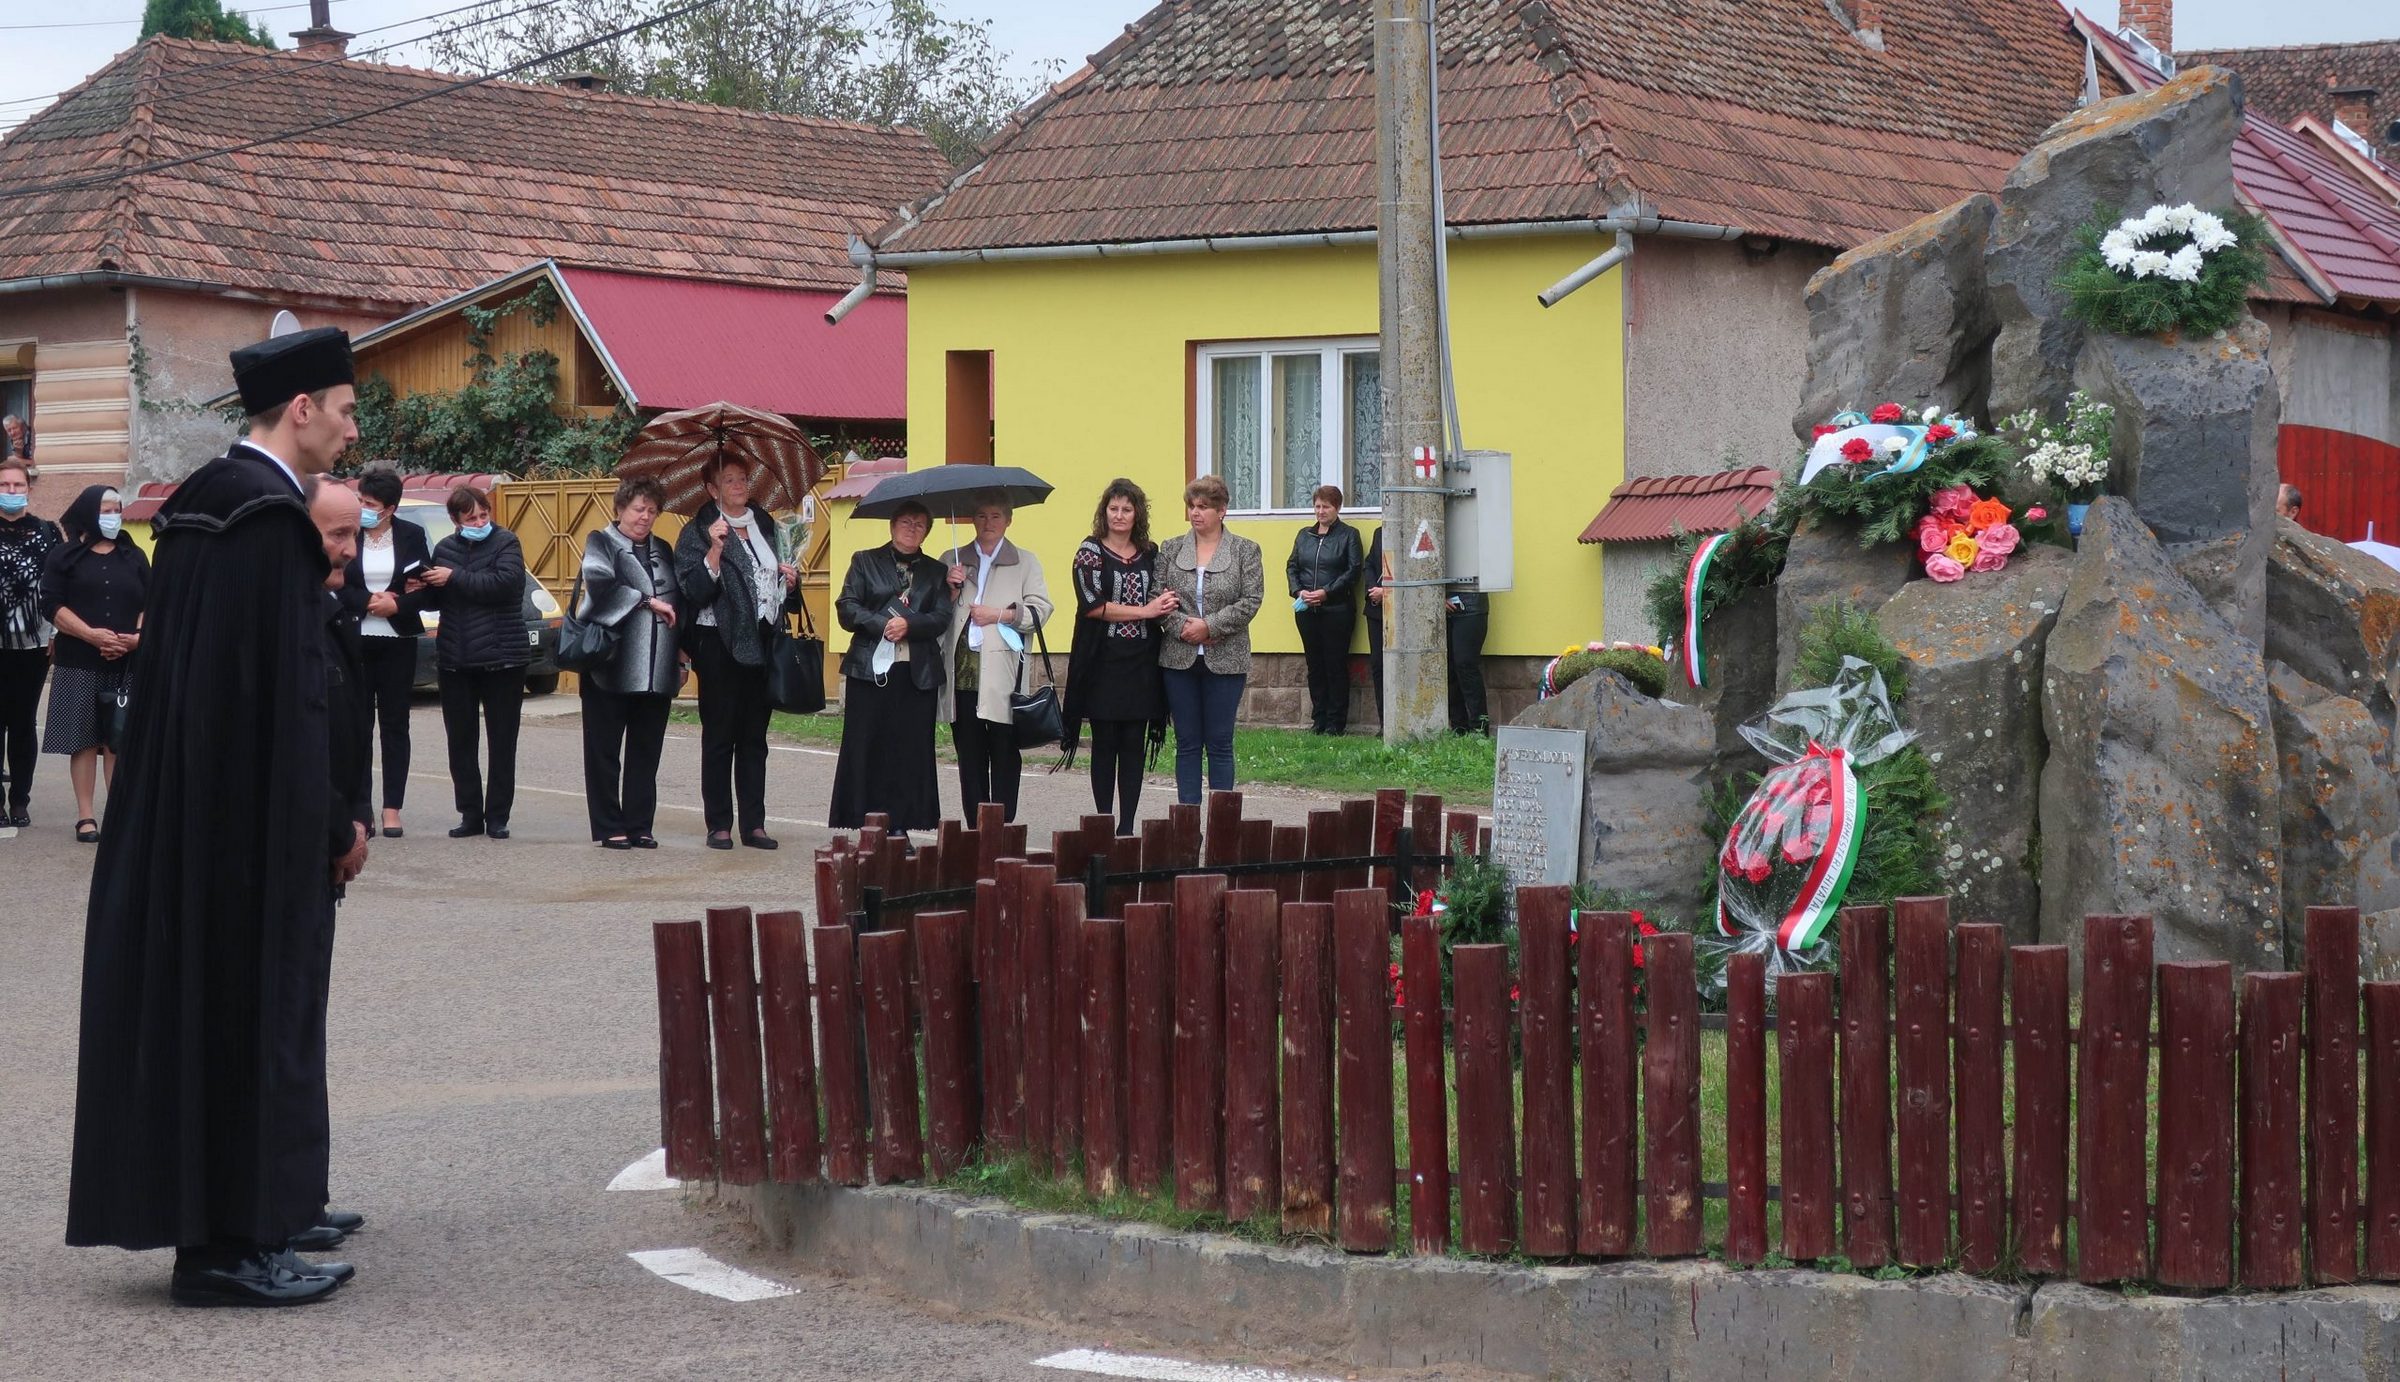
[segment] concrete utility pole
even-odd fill
[[[1378,231],[1384,547],[1394,574],[1385,603],[1388,704],[1382,710],[1387,746],[1442,733],[1448,729],[1444,555],[1446,551],[1442,398],[1431,119],[1432,97],[1432,0],[1378,0],[1374,52],[1377,86]]]

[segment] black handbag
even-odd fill
[[[1022,749],[1059,743],[1064,737],[1063,716],[1055,674],[1042,627],[1038,622],[1034,631],[1049,684],[1027,693],[1025,689],[1026,668],[1030,659],[1020,654],[1017,670],[1017,689],[1009,695],[1009,705],[1017,746]]]
[[[622,634],[621,628],[589,622],[578,615],[583,579],[579,568],[561,624],[553,656],[555,664],[565,670],[581,673],[597,669],[614,660]]]
[[[792,636],[783,620],[777,619],[767,652],[767,666],[770,700],[776,709],[798,714],[817,714],[827,706],[824,679],[825,642],[814,631],[804,605],[800,609],[801,633]]]
[[[116,687],[100,689],[96,698],[96,713],[99,747],[113,753],[120,752],[126,735],[129,717],[130,683],[120,682]]]

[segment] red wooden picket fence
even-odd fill
[[[1771,1016],[1760,957],[1733,957],[1723,1018],[1699,1013],[1690,935],[1637,936],[1630,913],[1572,914],[1566,888],[1518,892],[1519,972],[1502,945],[1457,946],[1446,1010],[1433,920],[1401,923],[1404,1006],[1391,1007],[1392,868],[1423,886],[1439,863],[1371,849],[1407,819],[1476,839],[1474,816],[1394,793],[1315,815],[1293,846],[1228,793],[1211,799],[1204,839],[1182,809],[1129,845],[1090,823],[1029,858],[1021,829],[991,820],[913,852],[894,836],[819,855],[817,916],[730,908],[656,927],[667,1171],[686,1181],[888,1183],[947,1177],[981,1151],[1017,1155],[1102,1197],[1127,1190],[1363,1251],[1678,1258],[1708,1251],[1703,1203],[1723,1200],[1722,1255],[1735,1264],[1842,1257],[1858,1268],[1951,1266],[2205,1290],[2400,1280],[2400,982],[2362,983],[2356,909],[2310,909],[2303,972],[2234,974],[2227,963],[2153,963],[2150,919],[2099,915],[2085,923],[2081,1023],[2073,1022],[2066,945],[2005,946],[1997,925],[1952,924],[1944,898],[1844,909],[1839,920],[1843,973],[1783,978]],[[1724,1182],[1702,1181],[1702,1028],[1724,1030]],[[1112,874],[1171,867],[1176,876],[1109,884],[1103,907],[1070,876],[1105,849]],[[910,879],[878,929],[861,932],[867,880]],[[960,879],[972,906],[929,906],[915,881]],[[1780,1118],[1769,1117],[1769,1032],[1780,1071]],[[1226,875],[1214,870],[1282,861],[1297,871]],[[1405,1090],[1406,1146],[1395,1140],[1395,1083]],[[1780,1182],[1769,1181],[1769,1137],[1780,1147]]]

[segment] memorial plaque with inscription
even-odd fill
[[[1515,886],[1574,883],[1578,874],[1586,764],[1586,730],[1509,726],[1498,729],[1493,802],[1492,856]]]

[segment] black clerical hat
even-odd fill
[[[340,328],[322,327],[274,337],[230,352],[232,368],[245,413],[255,415],[286,403],[299,394],[311,393],[337,385],[356,383],[349,336]]]

